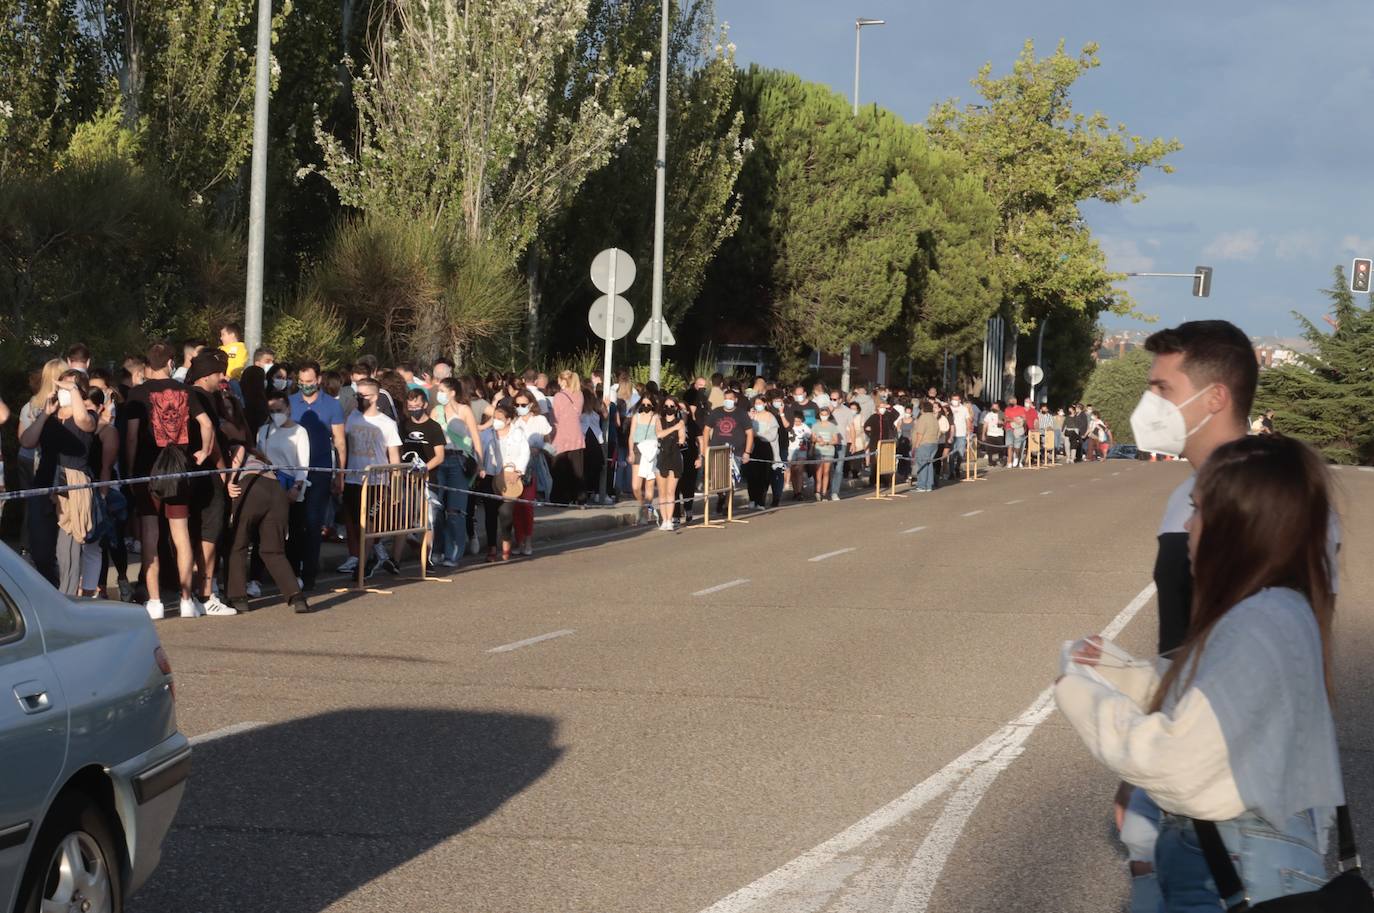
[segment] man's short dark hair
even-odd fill
[[[276,355],[275,351],[270,347],[266,346],[260,346],[253,352],[253,362],[255,363],[260,360],[264,356],[271,356],[275,362]]]
[[[243,330],[240,324],[233,322],[229,322],[222,325],[222,330],[228,331],[234,335],[237,340],[242,340],[243,336]]]
[[[177,351],[169,343],[159,342],[151,345],[147,353],[147,367],[152,370],[164,370],[169,362],[177,361]]]
[[[75,343],[66,350],[65,359],[69,362],[74,360],[88,362],[91,360],[91,353],[88,347],[82,343]]]
[[[711,375],[710,381],[713,386],[720,387],[724,381],[724,375],[720,372],[716,372]]]
[[[1224,320],[1187,321],[1177,327],[1161,330],[1148,337],[1144,345],[1145,350],[1155,355],[1182,354],[1181,369],[1197,388],[1218,382],[1228,389],[1238,417],[1246,419],[1253,404],[1258,378],[1258,364],[1251,341],[1236,325]]]
[[[321,368],[319,362],[312,360],[303,360],[297,367],[297,374],[307,370],[313,371],[316,375],[318,379],[321,374]]]

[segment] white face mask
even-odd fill
[[[525,416],[529,414],[531,407],[527,406],[517,406],[516,411],[519,416]]]
[[[754,408],[756,412],[757,411],[761,412],[765,411],[765,404],[761,402],[755,404]]]
[[[731,399],[723,401],[723,408],[728,411],[734,410],[735,406],[735,400]]]
[[[772,407],[777,410],[781,410],[783,406],[783,401],[772,401]]]
[[[506,424],[505,420],[501,419],[493,419],[492,424],[493,428],[498,431],[503,429]]]
[[[1180,404],[1175,404],[1151,390],[1145,391],[1130,419],[1133,433],[1138,447],[1143,450],[1174,456],[1180,456],[1188,438],[1212,419],[1211,412],[1194,428],[1188,429],[1181,407],[1189,404],[1210,390],[1210,386],[1198,392]]]
[[[274,366],[274,362],[269,360],[263,362],[260,367],[262,368],[264,372],[270,371]]]
[[[64,408],[72,405],[72,393],[66,389],[58,389],[57,394],[58,402],[59,406]]]
[[[450,401],[450,395],[445,391],[441,390],[436,393],[436,402],[440,405],[447,405]]]
[[[804,394],[799,395],[794,395],[794,399],[797,403],[801,404],[806,402],[806,398]]]
[[[183,367],[177,367],[172,373],[172,378],[179,382],[183,381],[187,374],[187,368]]]
[[[273,380],[274,389],[281,390],[286,390],[289,386],[290,382],[288,378],[282,377],[278,377]]]
[[[285,424],[289,417],[286,413],[273,413],[271,416],[271,420],[277,428],[281,428]]]

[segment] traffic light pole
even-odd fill
[[[1186,273],[1176,272],[1128,272],[1121,274],[1130,277],[1153,277],[1190,278],[1194,280],[1193,296],[1205,298],[1210,296],[1211,279],[1213,270],[1210,266],[1197,266],[1193,272]]]

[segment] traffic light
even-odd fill
[[[1369,293],[1371,288],[1371,267],[1374,266],[1374,262],[1367,258],[1355,258],[1352,265],[1351,282],[1351,291],[1358,293]]]
[[[1197,266],[1194,273],[1193,294],[1194,297],[1206,298],[1210,293],[1211,280],[1213,269],[1209,266]]]

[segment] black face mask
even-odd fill
[[[411,409],[410,414],[411,418],[418,422],[426,416],[426,410],[422,408],[420,409]]]
[[[361,394],[357,396],[357,407],[359,411],[366,412],[368,408],[368,401],[366,397]]]

